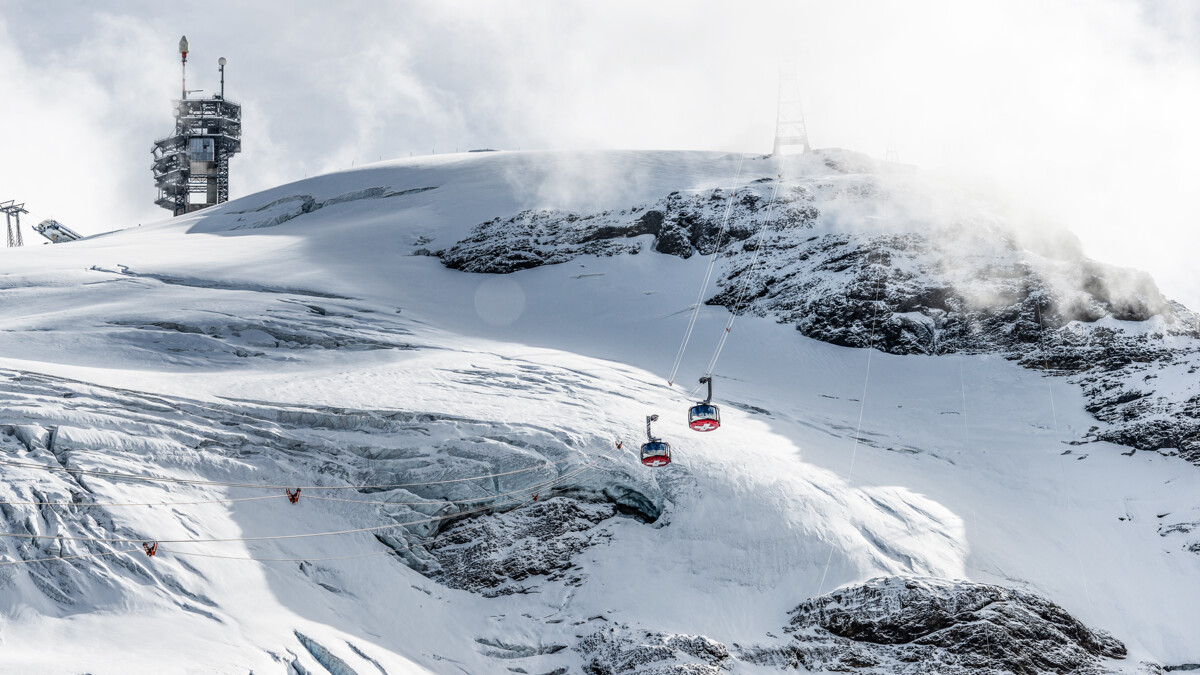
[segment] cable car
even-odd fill
[[[644,465],[652,467],[660,467],[671,463],[670,445],[664,441],[653,436],[651,429],[651,422],[658,420],[658,414],[646,417],[646,429],[648,441],[641,448],[641,460]]]
[[[690,408],[689,413],[689,425],[692,430],[703,432],[711,431],[720,427],[720,419],[719,408],[711,403],[712,395],[712,384],[711,377],[705,376],[700,379],[700,384],[708,384],[708,395],[706,399]]]

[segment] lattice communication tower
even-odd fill
[[[888,143],[887,145],[885,159],[889,162],[900,163],[900,157],[898,149],[896,145],[894,135],[889,134]]]
[[[777,127],[772,154],[777,156],[786,149],[800,147],[803,152],[811,152],[801,100],[797,73],[794,67],[785,66],[780,70]]]
[[[0,212],[4,213],[6,217],[7,231],[7,243],[8,247],[19,247],[23,246],[23,240],[20,228],[20,214],[29,212],[24,209],[24,204],[15,204],[15,199],[0,203]]]
[[[188,98],[190,92],[186,88],[186,65],[188,43],[185,35],[179,42],[183,70],[181,97],[176,103],[175,115],[176,123],[173,135],[156,141],[152,150],[154,160],[152,167],[158,192],[157,204],[179,215],[227,201],[229,197],[229,158],[241,151],[241,105],[224,98],[224,71],[227,60],[223,57],[218,60],[221,83],[220,94],[205,98]]]

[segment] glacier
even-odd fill
[[[0,287],[0,511],[7,536],[0,564],[0,662],[16,672],[125,672],[136,663],[182,672],[474,673],[963,672],[1157,672],[1200,664],[1200,570],[1196,314],[1162,296],[1148,276],[1087,261],[1068,232],[1029,232],[1014,214],[914,169],[835,149],[792,157],[651,151],[475,153],[385,162],[299,181],[185,216],[66,244],[5,251]],[[713,375],[724,425],[707,435],[687,430],[685,410],[732,312],[738,316]],[[636,462],[645,416],[657,412],[676,461],[660,470]],[[667,377],[693,310],[696,330],[673,387]],[[714,252],[717,274],[700,307],[692,303]],[[162,543],[154,558],[143,554],[141,540]],[[729,229],[716,237],[731,193]],[[304,486],[295,504],[283,489]]]

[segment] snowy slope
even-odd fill
[[[724,427],[704,436],[685,429],[686,391],[665,386],[708,260],[654,252],[655,234],[641,234],[505,275],[450,270],[436,255],[526,211],[610,215],[678,193],[710,198],[714,189],[782,171],[772,159],[710,153],[618,153],[486,153],[387,163],[301,181],[185,217],[69,244],[4,251],[0,299],[5,501],[96,503],[88,506],[3,505],[7,531],[41,535],[7,542],[6,561],[100,552],[112,555],[4,567],[0,659],[23,672],[126,672],[129,662],[171,663],[182,672],[272,671],[291,663],[294,672],[579,672],[590,663],[623,672],[599,635],[701,636],[731,650],[712,667],[763,673],[799,640],[785,630],[800,605],[842,586],[894,575],[981,582],[1035,593],[1124,643],[1128,657],[1088,661],[1113,670],[1200,662],[1200,555],[1195,555],[1200,475],[1185,459],[1086,440],[1097,421],[1080,384],[1020,366],[998,351],[895,355],[804,338],[772,309],[738,319],[715,372]],[[905,218],[883,219],[860,200],[823,207],[819,226],[850,234],[911,231],[930,207],[914,178],[898,172]],[[328,486],[402,484],[520,471],[497,479],[382,490],[307,491],[294,506],[278,490],[132,482],[43,470],[54,465],[240,484]],[[729,314],[723,306],[704,306],[677,380],[691,386],[711,357]],[[385,527],[336,537],[164,544],[153,560],[126,543],[56,541],[55,535],[135,539],[233,539]],[[676,463],[657,471],[640,466],[631,452],[650,413],[663,415],[656,430],[676,447]],[[705,661],[691,642],[675,640],[659,661],[625,661],[628,671]],[[845,181],[846,172],[803,157],[784,169],[794,179]],[[497,516],[399,526],[482,505],[500,506]],[[1184,404],[1194,383],[1183,364],[1164,395]],[[263,498],[255,501],[146,507],[103,504]],[[530,503],[531,487],[561,478],[557,492]],[[1134,334],[1147,322],[1107,320]],[[730,255],[722,273],[746,264]]]

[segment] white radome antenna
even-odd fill
[[[779,155],[788,149],[799,147],[802,152],[811,152],[801,100],[797,72],[793,65],[785,65],[780,68],[777,128],[772,155]]]

